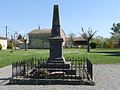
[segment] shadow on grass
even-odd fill
[[[90,52],[93,53],[98,53],[102,54],[100,53],[109,54],[105,56],[120,56],[120,51],[112,52],[108,52],[104,51],[106,52]]]

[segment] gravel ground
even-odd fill
[[[11,77],[11,66],[3,67],[5,68],[0,68],[0,90],[120,90],[120,64],[116,64],[112,65],[94,65],[94,80],[96,84],[95,86],[79,85],[5,85],[5,81],[6,82],[9,80],[4,80],[2,79],[6,79],[10,77]]]

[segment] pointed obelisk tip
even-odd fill
[[[57,3],[55,6],[54,4],[54,7],[58,7]]]
[[[58,5],[54,5],[53,17],[53,21],[52,25],[53,27],[58,26],[60,26],[59,15],[59,6]]]
[[[54,5],[53,13],[53,17],[52,26],[51,36],[60,36],[60,26],[59,13],[59,9],[58,5]]]

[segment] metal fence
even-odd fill
[[[92,64],[89,59],[85,58],[65,58],[66,61],[71,63],[69,69],[65,69],[64,66],[64,62],[63,64],[63,68],[53,68],[55,69],[51,68],[47,68],[41,67],[38,68],[39,65],[46,62],[49,59],[47,58],[32,58],[32,59],[20,61],[12,63],[12,78],[14,79],[21,78],[25,79],[26,78],[44,79],[63,79],[74,80],[72,79],[77,80],[93,80],[93,69]]]

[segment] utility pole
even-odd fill
[[[40,31],[40,26],[38,28]]]
[[[7,28],[8,30],[7,26],[5,26],[6,30],[6,39],[7,37]]]

